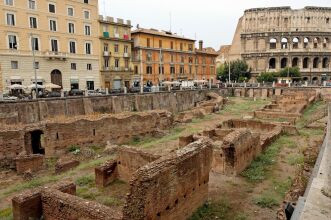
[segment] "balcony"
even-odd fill
[[[106,71],[121,72],[131,72],[133,71],[132,68],[120,67],[111,66],[110,69],[108,66],[108,70],[103,70]]]
[[[118,33],[114,33],[114,37],[117,38],[119,38],[119,34]]]
[[[112,54],[108,51],[104,51],[104,56],[106,57],[108,57]]]
[[[69,54],[60,52],[54,51],[49,51],[45,53],[45,56],[49,58],[49,59],[53,59],[66,60],[68,56],[68,55]]]
[[[123,56],[125,58],[129,58],[130,57],[128,53],[124,53]]]

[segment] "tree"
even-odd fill
[[[251,75],[251,70],[246,62],[238,59],[238,60],[230,62],[230,67],[231,75],[230,73],[231,81],[234,82],[234,81],[241,82],[246,81],[250,79]],[[222,82],[228,81],[229,75],[229,65],[227,62],[219,67],[217,71],[218,73],[218,77]]]
[[[279,71],[279,76],[282,77],[301,77],[300,69],[297,67],[287,67]]]
[[[278,73],[276,72],[265,72],[261,73],[257,78],[257,81],[261,83],[264,82],[274,82],[278,79],[275,78],[278,77]]]

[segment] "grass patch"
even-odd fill
[[[83,177],[78,177],[80,178],[76,179],[75,183],[79,186],[82,187],[92,187],[94,184],[94,177],[92,176],[81,176]]]
[[[101,193],[97,190],[99,189],[86,187],[81,187],[79,188],[78,188],[76,193],[78,197],[80,197],[84,199],[91,200],[96,200],[97,197],[101,195]]]
[[[224,219],[227,217],[227,216],[228,211],[229,213],[230,207],[229,203],[225,200],[219,200],[221,201],[208,203],[205,204],[196,211],[189,219],[190,220],[201,220]]]
[[[6,220],[13,219],[12,210],[12,208],[8,208],[0,210],[0,219]]]
[[[276,161],[276,157],[279,153],[281,149],[284,145],[288,143],[288,136],[282,136],[268,147],[265,151],[265,152],[258,156],[245,171],[242,172],[241,175],[247,178],[249,181],[254,182],[262,181],[262,180],[266,179],[267,174],[269,170],[269,167],[275,163]]]
[[[298,128],[303,128],[306,124],[310,122],[312,114],[315,112],[320,111],[325,111],[326,107],[326,104],[322,101],[317,101],[313,103],[314,104],[308,106],[304,111],[302,116],[298,122],[297,125]]]
[[[271,102],[268,100],[258,99],[255,101],[249,98],[240,98],[240,101],[240,102],[236,100],[239,100],[238,98],[229,97],[229,103],[223,107],[225,108],[219,112],[221,113],[219,114],[229,113],[227,114],[237,115],[241,115],[244,113],[251,112],[255,110],[260,109],[269,103]]]
[[[291,177],[288,177],[286,180],[282,181],[273,180],[273,187],[275,191],[280,197],[278,202],[280,202],[281,198],[284,198],[286,193],[290,188],[292,184],[293,181]]]
[[[118,206],[122,204],[123,203],[116,198],[112,197],[101,197],[103,198],[98,198],[97,201],[102,204],[110,207],[113,206]]]
[[[304,156],[302,155],[288,155],[287,158],[287,163],[291,165],[291,166],[298,165],[303,165],[304,163]]]
[[[263,208],[272,208],[276,206],[278,206],[279,203],[278,202],[274,197],[272,194],[263,194],[263,195],[254,199],[254,203],[259,206]]]

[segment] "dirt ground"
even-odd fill
[[[254,219],[275,219],[279,208],[284,199],[292,200],[303,191],[304,183],[309,176],[310,169],[313,165],[324,135],[324,129],[325,121],[324,117],[326,105],[322,102],[318,102],[306,110],[303,117],[298,123],[299,135],[280,137],[260,161],[254,161],[248,171],[244,171],[245,175],[234,177],[228,177],[214,173],[210,173],[209,203],[202,207],[190,219],[233,219],[237,220]],[[81,161],[81,165],[72,170],[60,175],[54,175],[54,168],[55,160],[48,160],[46,169],[36,174],[32,180],[26,181],[12,171],[0,171],[0,219],[12,219],[11,212],[11,198],[16,194],[24,190],[63,180],[71,180],[77,183],[77,195],[88,200],[94,200],[119,210],[123,206],[125,195],[128,191],[129,187],[127,183],[119,181],[104,189],[96,188],[94,182],[94,167],[112,158],[102,147],[91,146],[85,156],[85,150],[81,149],[81,155],[68,155]],[[208,115],[200,119],[195,119],[189,124],[178,124],[173,128],[160,137],[147,137],[134,140],[128,144],[157,154],[166,154],[178,147],[178,137],[185,134],[192,134],[200,132],[208,128],[212,128],[226,120],[233,118],[241,118],[271,102],[272,101],[259,99],[255,101],[247,98],[230,98],[226,106],[218,113]],[[298,181],[297,174],[306,176]],[[318,128],[307,126],[318,123]],[[301,190],[299,184],[292,183],[301,182]],[[289,190],[293,193],[285,195]]]

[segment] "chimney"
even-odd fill
[[[199,50],[202,51],[203,49],[203,41],[201,39],[199,42]]]

